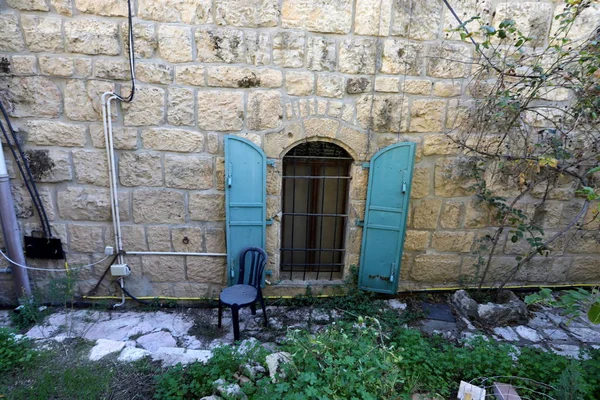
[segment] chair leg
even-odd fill
[[[266,328],[268,325],[268,320],[266,312],[266,309],[263,296],[260,293],[259,298],[260,302],[263,313],[264,319],[264,324]]]
[[[240,339],[239,324],[239,306],[237,305],[233,305],[231,306],[232,314],[232,321],[234,332],[234,341],[239,341]]]
[[[218,306],[218,328],[221,328],[222,324],[222,311],[223,305],[221,301],[219,299]]]
[[[257,304],[253,303],[250,305],[251,309],[252,315],[256,315],[256,305]]]

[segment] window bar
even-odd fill
[[[320,222],[319,245],[319,265],[322,261],[322,250],[323,252],[322,245],[323,234],[324,214],[325,184],[326,180],[322,178],[321,191],[321,201],[320,210],[319,210],[321,214],[319,218],[320,218]],[[325,174],[327,173],[326,166],[324,165],[320,168],[322,168],[322,173]],[[317,271],[316,278],[318,280],[320,269],[320,267],[317,267]]]
[[[307,191],[306,208],[306,212],[309,213],[310,208],[313,189],[310,181],[307,181]],[[310,235],[309,237],[310,225],[310,219],[307,215],[305,223],[305,246],[308,246]],[[303,280],[306,280],[306,275],[307,271],[308,263],[305,262],[303,266]],[[305,253],[304,258],[306,262],[307,256]],[[311,165],[310,169],[312,173],[313,168]]]
[[[292,212],[296,211],[295,210],[296,192],[296,180],[293,180],[292,203]],[[295,247],[294,240],[294,225],[296,216],[292,214],[291,218],[292,220],[291,243],[291,247],[293,248]],[[295,176],[296,172],[296,159],[294,159],[293,162],[293,173]],[[294,262],[294,253],[290,251],[290,258],[293,265]],[[293,278],[293,268],[294,267],[290,268],[290,280],[294,279]]]
[[[333,245],[333,249],[337,248],[337,226],[338,222],[336,217],[334,223]],[[339,179],[336,183],[336,192],[335,209],[334,213],[336,214],[338,213],[339,187],[340,180]],[[340,173],[340,167],[341,163],[338,163],[337,168],[337,175],[341,174]],[[331,272],[330,270],[330,280],[332,280],[333,276],[333,268]],[[336,254],[333,254],[332,260],[335,261],[335,258]],[[344,257],[344,254],[342,254],[342,261]]]

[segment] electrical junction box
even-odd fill
[[[131,274],[131,270],[127,264],[115,264],[111,266],[111,275],[120,277],[124,276],[128,276]]]

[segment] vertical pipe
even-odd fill
[[[15,262],[22,265],[26,264],[21,243],[21,236],[15,212],[13,199],[10,188],[9,177],[7,171],[3,152],[0,147],[0,217],[2,224],[2,229],[4,237],[4,241],[7,249],[8,257]],[[13,264],[12,273],[16,295],[19,297],[25,296],[30,297],[31,293],[29,278],[26,269]]]

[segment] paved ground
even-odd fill
[[[27,336],[41,343],[48,341],[63,341],[68,338],[79,337],[96,342],[90,353],[90,359],[99,359],[110,353],[119,352],[119,358],[124,361],[134,360],[148,356],[156,360],[162,360],[164,365],[173,365],[179,362],[185,363],[209,358],[214,347],[233,342],[233,335],[230,316],[226,312],[222,328],[218,330],[216,309],[204,309],[196,308],[171,312],[117,311],[78,310],[57,312],[48,316],[43,323],[35,326],[27,332]],[[416,325],[427,334],[441,334],[449,340],[460,340],[482,333],[495,340],[508,342],[517,346],[534,346],[563,355],[578,357],[580,347],[600,347],[600,326],[594,326],[582,319],[569,322],[555,310],[545,309],[533,313],[527,326],[499,327],[486,331],[478,330],[466,320],[445,317],[438,312],[420,321]],[[268,307],[269,328],[262,327],[262,312],[257,310],[257,316],[252,316],[248,308],[241,311],[241,337],[246,340],[254,338],[272,348],[285,337],[287,329],[299,328],[314,331],[321,329],[340,317],[337,311],[306,307],[300,308]],[[401,314],[407,306],[397,300],[388,300],[388,306]],[[10,324],[9,311],[0,309],[0,326]]]

